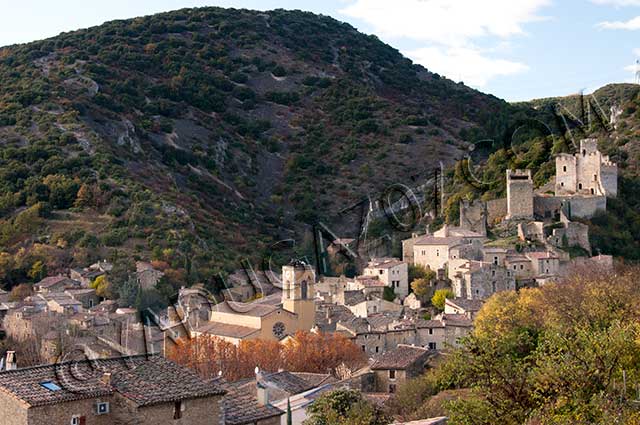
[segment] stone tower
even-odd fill
[[[533,183],[531,174],[531,170],[513,170],[507,169],[506,174],[507,200],[507,214],[506,219],[533,219]]]
[[[288,265],[283,266],[282,271],[282,304],[284,309],[298,315],[298,329],[309,330],[315,326],[315,295],[314,291],[315,279],[315,274],[313,268],[309,265],[301,261],[293,261]]]
[[[600,196],[617,197],[617,165],[610,161],[609,157],[601,154],[597,147],[597,139],[582,139],[580,143],[580,150],[574,155],[562,153],[556,157],[556,173],[555,192],[557,196],[571,196],[575,195],[590,196]]]

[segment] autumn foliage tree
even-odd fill
[[[410,419],[421,417],[426,412],[434,413],[433,404],[436,400],[444,400],[454,392],[459,397],[442,403],[451,423],[498,424],[594,424],[615,423],[640,424],[640,413],[634,401],[640,381],[640,284],[638,280],[638,267],[609,272],[594,270],[578,270],[563,282],[517,291],[501,291],[489,298],[477,315],[472,333],[462,341],[462,346],[450,353],[444,362],[417,382],[413,381],[398,389],[397,396],[403,399],[420,401],[407,416],[407,403],[397,403],[397,411]]]
[[[356,368],[365,364],[366,359],[356,345],[347,338],[338,334],[332,334],[304,332],[297,332],[294,337],[283,344],[276,341],[257,339],[243,340],[238,346],[219,338],[205,335],[188,339],[179,340],[177,344],[169,350],[168,357],[180,364],[189,367],[204,377],[209,378],[217,376],[220,371],[227,380],[232,381],[253,376],[256,367],[266,371],[276,371],[280,369],[302,372],[331,373],[343,363],[350,368]]]

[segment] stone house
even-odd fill
[[[352,305],[346,305],[355,316],[360,317],[368,317],[380,313],[391,311],[398,312],[403,310],[403,306],[400,304],[388,301],[383,299],[378,296],[373,295],[367,297],[363,300]]]
[[[62,292],[67,289],[72,288],[80,288],[80,282],[74,280],[62,275],[56,276],[49,276],[34,284],[34,291],[43,293],[52,292]]]
[[[137,283],[139,284],[141,289],[150,289],[155,287],[160,280],[164,275],[162,271],[155,269],[152,264],[147,262],[141,261],[136,261],[136,272],[135,274]]]
[[[544,251],[542,252],[528,252],[523,254],[531,261],[531,268],[533,276],[536,278],[548,276],[557,276],[560,271],[560,258],[555,254],[549,251]]]
[[[531,262],[531,260],[522,254],[510,253],[505,259],[505,267],[512,271],[517,281],[529,280],[533,278],[533,272]]]
[[[516,278],[512,271],[502,266],[492,263],[488,263],[480,261],[464,260],[454,260],[451,265],[450,277],[452,281],[452,287],[455,297],[474,299],[484,299],[499,291],[510,290],[516,290]]]
[[[428,267],[432,270],[439,273],[439,277],[443,277],[447,275],[448,263],[450,259],[471,258],[477,259],[481,255],[483,242],[486,238],[482,235],[471,231],[459,228],[451,228],[446,225],[432,235],[425,235],[416,239],[413,243],[413,264],[417,264]]]
[[[226,392],[217,385],[203,380],[189,370],[159,356],[143,355],[106,359],[84,360],[32,367],[7,371],[0,373],[0,414],[4,425],[80,425],[91,424],[102,425],[113,424],[160,425],[164,424],[215,425],[224,423],[223,397]]]
[[[74,299],[80,302],[83,308],[88,310],[99,304],[100,300],[96,293],[96,289],[86,288],[80,289],[67,289],[64,293],[70,296]]]
[[[388,287],[392,288],[397,296],[401,299],[407,296],[409,292],[408,271],[408,264],[397,259],[389,258],[385,258],[381,259],[372,259],[362,273],[366,276],[375,276]]]
[[[398,386],[411,379],[419,376],[426,370],[427,362],[433,351],[420,347],[401,344],[394,349],[383,353],[375,357],[370,369],[375,373],[376,381],[376,390],[379,392],[395,393]]]
[[[485,301],[474,299],[460,298],[456,298],[452,299],[446,298],[445,303],[444,314],[449,315],[463,315],[472,320],[474,320],[478,312],[481,308]]]
[[[98,277],[105,274],[105,272],[98,270],[92,270],[88,268],[84,269],[78,268],[72,268],[69,272],[69,277],[72,279],[80,282],[82,287],[89,287],[92,282]]]

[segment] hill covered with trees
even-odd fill
[[[514,106],[451,81],[410,62],[395,49],[332,18],[296,11],[261,12],[203,7],[114,22],[28,44],[0,48],[0,261],[0,279],[6,287],[100,259],[148,258],[168,263],[183,283],[211,282],[211,276],[239,267],[238,257],[258,258],[269,244],[284,238],[295,238],[300,250],[305,226],[320,218],[327,222],[339,211],[393,183],[411,183],[427,177],[440,160],[448,164],[461,157],[471,142],[502,132],[517,117],[533,113],[529,105]]]

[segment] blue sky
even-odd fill
[[[49,0],[0,1],[0,46],[46,38],[62,32],[97,25],[108,20],[127,18],[182,8],[208,5],[266,10],[277,8],[306,10],[327,15],[350,23],[361,31],[374,34],[428,69],[486,92],[511,101],[570,94],[584,90],[588,92],[609,82],[632,82],[636,59],[640,59],[640,0],[325,0],[321,1],[229,0],[210,1],[172,0],[113,0],[107,1]]]

